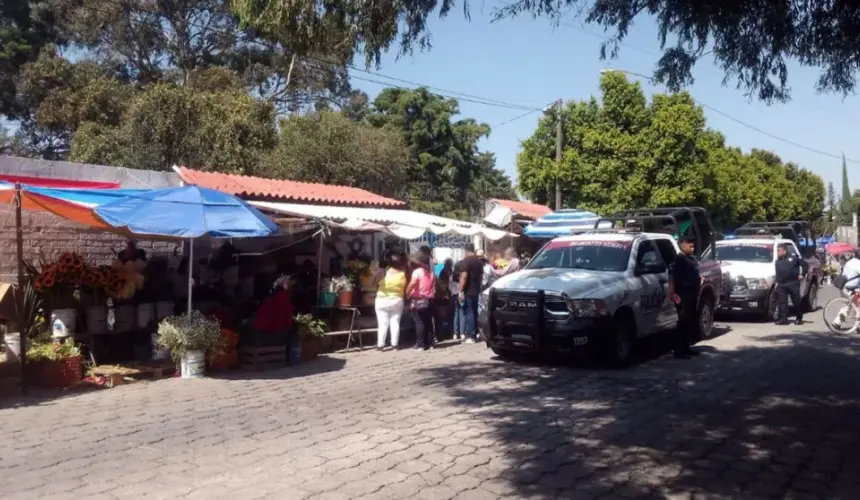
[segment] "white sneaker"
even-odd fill
[[[476,343],[475,339],[471,338],[466,338],[465,343],[468,344],[472,344]]]
[[[454,336],[454,340],[460,341],[462,338],[463,337],[459,334],[455,334]]]

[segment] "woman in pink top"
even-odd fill
[[[429,332],[432,325],[432,313],[431,302],[435,295],[435,276],[430,267],[430,255],[424,252],[420,252],[417,257],[417,266],[413,271],[405,293],[409,299],[409,304],[416,330],[416,349],[428,350],[433,348],[433,335]]]

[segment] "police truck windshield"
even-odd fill
[[[727,243],[717,245],[715,259],[723,261],[732,261],[751,262],[768,263],[773,261],[773,244],[755,244],[743,243],[735,244]]]
[[[619,272],[626,270],[628,266],[632,242],[624,240],[569,240],[549,242],[532,260],[526,269],[548,269],[553,268]]]

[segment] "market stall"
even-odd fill
[[[69,358],[80,358],[81,353],[75,340],[83,341],[88,348],[96,346],[95,338],[106,336],[124,340],[126,346],[136,346],[135,334],[151,332],[162,318],[174,315],[175,305],[167,262],[148,261],[131,243],[111,265],[87,263],[80,255],[65,253],[58,260],[33,263],[21,262],[20,283],[31,285],[23,289],[25,298],[30,296],[29,307],[22,307],[28,314],[18,316],[21,324],[32,324],[40,313],[50,322],[50,331],[55,340],[75,339],[53,344],[68,350]],[[278,234],[278,227],[268,218],[241,200],[221,192],[190,186],[160,190],[107,190],[96,192],[85,190],[53,190],[38,188],[0,186],[0,199],[27,210],[44,210],[89,226],[125,235],[190,242],[188,259],[183,259],[187,270],[184,274],[187,293],[184,311],[191,311],[193,294],[194,240],[211,241],[264,237]],[[130,359],[147,358],[154,352],[151,343],[146,343],[146,353],[125,353]],[[36,311],[36,298],[44,307],[46,315]],[[89,358],[94,358],[93,349],[88,349]],[[22,359],[26,361],[27,353],[22,351]]]
[[[354,207],[251,201],[249,203],[265,212],[316,221],[327,229],[317,237],[317,255],[313,260],[317,273],[318,303],[315,310],[329,321],[329,336],[345,336],[347,348],[355,341],[362,346],[362,334],[376,332],[375,315],[373,311],[377,270],[388,249],[399,248],[409,253],[425,245],[435,250],[436,258],[441,260],[449,256],[458,261],[462,256],[462,246],[467,242],[474,242],[479,248],[483,239],[493,241],[517,236],[478,224],[401,209]],[[435,239],[446,239],[448,244],[461,238],[458,248],[433,245]],[[405,314],[403,329],[408,332],[412,324]]]

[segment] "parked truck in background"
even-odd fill
[[[726,285],[720,299],[720,311],[728,312],[749,313],[768,320],[775,318],[777,302],[775,276],[775,264],[778,246],[785,246],[789,255],[807,260],[808,272],[801,287],[802,306],[807,313],[817,309],[817,299],[822,277],[822,264],[816,255],[815,238],[808,223],[804,221],[777,221],[773,222],[750,222],[737,230],[735,239],[719,241],[705,252],[705,257],[721,262]]]

